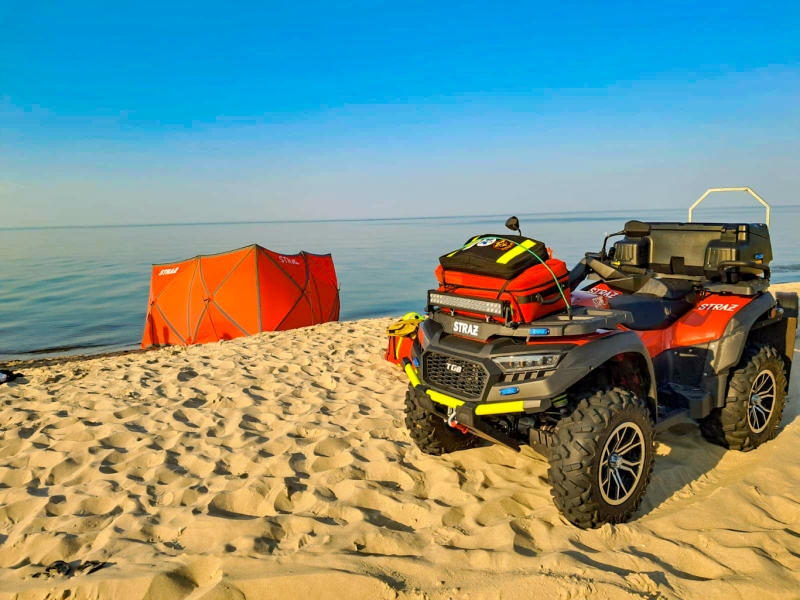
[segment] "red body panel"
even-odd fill
[[[667,350],[684,347],[706,344],[721,338],[732,317],[753,300],[753,297],[710,294],[699,300],[694,307],[669,327],[663,329],[646,331],[635,331],[642,340],[652,358]],[[584,306],[596,306],[604,300],[607,308],[609,299],[623,294],[619,291],[613,290],[601,282],[589,291],[574,292],[573,296],[578,298],[577,305]],[[628,329],[621,325],[621,329]]]
[[[713,294],[704,298],[693,308],[671,326],[661,330],[641,331],[637,332],[653,358],[662,352],[671,349],[706,344],[721,338],[728,324],[733,316],[746,305],[752,301],[752,297],[730,296],[724,296]]]
[[[572,298],[571,303],[575,306],[581,306],[591,308],[608,309],[609,308],[608,298],[602,295],[594,294],[590,292],[576,290],[572,292]]]
[[[405,357],[411,360],[414,338],[410,336],[393,336],[389,337],[388,346],[384,358],[392,364],[400,365]]]
[[[622,292],[612,289],[604,283],[600,283],[595,285],[589,290],[583,293],[601,296],[608,299],[624,294]]]

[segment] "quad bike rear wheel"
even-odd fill
[[[708,441],[733,450],[749,451],[774,438],[776,429],[781,420],[785,404],[787,383],[785,364],[779,352],[772,346],[750,343],[746,347],[741,360],[730,378],[725,406],[721,408],[716,408],[701,423],[701,432]]]
[[[637,397],[633,392],[619,388],[604,388],[588,392],[577,398],[577,406],[573,413],[560,421],[556,429],[554,444],[550,456],[548,475],[554,502],[568,521],[581,528],[594,528],[606,523],[621,523],[627,521],[640,504],[651,475],[654,459],[654,428],[651,415],[644,399]]]
[[[459,430],[449,426],[443,418],[428,412],[421,408],[416,401],[417,391],[410,385],[405,398],[405,423],[412,439],[422,452],[431,455],[440,455],[472,448],[478,445],[481,439],[471,433],[463,433]]]

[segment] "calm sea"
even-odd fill
[[[151,226],[22,229],[0,229],[0,360],[19,359],[81,353],[95,353],[139,347],[148,297],[151,265],[237,248],[254,243],[282,253],[310,252],[332,253],[341,286],[342,320],[399,314],[423,308],[426,290],[434,285],[433,273],[440,255],[463,244],[467,238],[478,234],[503,232],[505,216],[356,221],[198,224]],[[519,214],[524,234],[544,241],[571,266],[587,251],[600,249],[604,233],[620,230],[626,220],[685,220],[684,209],[532,215]],[[800,231],[800,206],[773,207],[771,231],[774,251],[773,278],[775,282],[800,280],[800,246],[795,242]],[[736,207],[720,212],[713,210],[697,211],[695,221],[763,221],[762,211]]]

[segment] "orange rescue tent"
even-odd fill
[[[265,331],[283,330],[339,320],[339,298],[337,277],[331,256],[310,254],[282,255],[256,245],[247,247],[220,254],[194,257],[180,263],[153,265],[149,303],[142,342],[143,349],[152,345],[188,345],[235,338]]]

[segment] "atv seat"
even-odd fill
[[[680,300],[686,298],[690,303],[695,301],[695,294],[700,284],[691,280],[660,276],[651,272],[647,278],[643,278],[644,281],[638,284],[635,288],[634,294],[639,295],[653,296],[658,298],[670,300]],[[606,281],[600,280],[611,288],[624,293],[630,293],[631,290],[623,288],[617,286],[617,281],[613,280]],[[591,292],[593,286],[585,290]]]
[[[685,299],[693,303],[695,300],[695,293],[698,286],[694,281],[684,279],[665,277],[657,275],[649,279],[635,292],[636,294],[649,295],[668,300],[678,300]]]
[[[645,293],[637,293],[630,295],[621,295],[608,299],[609,305],[612,309],[628,311],[633,315],[633,322],[625,325],[631,329],[642,331],[663,329],[669,326],[685,314],[693,305],[685,296],[673,299]]]

